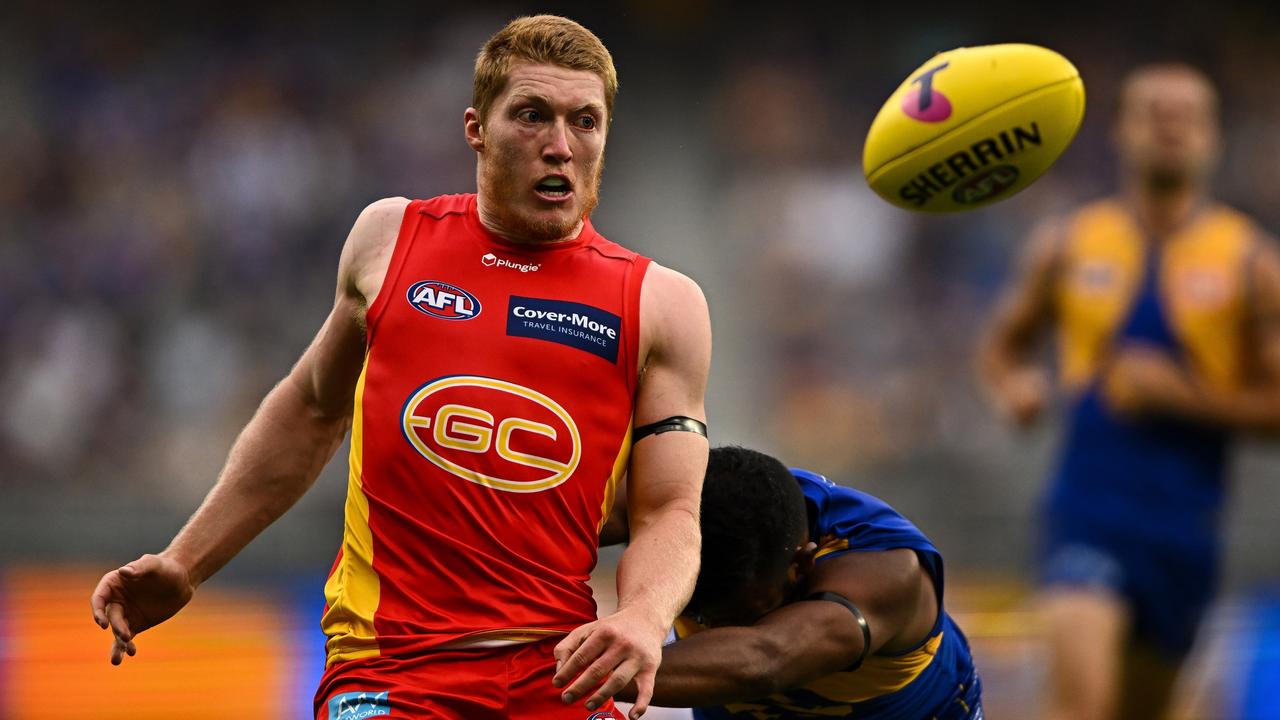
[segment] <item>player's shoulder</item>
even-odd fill
[[[710,341],[710,318],[707,300],[698,284],[683,273],[651,261],[644,277],[640,294],[642,347],[651,348],[657,343],[669,347],[683,347],[689,350],[701,348],[695,355],[705,356],[709,363]]]
[[[789,471],[806,495],[811,493],[821,495],[829,494],[837,490],[841,487],[823,475],[803,468],[795,467],[789,467]]]
[[[873,514],[889,508],[887,504],[875,497],[851,487],[838,484],[821,474],[801,468],[791,467],[789,470],[807,500],[812,503],[822,516],[830,515],[830,520],[847,520],[860,518],[865,514]]]
[[[1128,217],[1122,204],[1115,197],[1103,197],[1081,203],[1054,214],[1046,215],[1033,225],[1021,254],[1022,266],[1037,274],[1054,271],[1069,252],[1073,238],[1079,238],[1102,226],[1126,223]]]
[[[380,279],[392,252],[407,208],[411,201],[402,197],[388,197],[370,203],[359,213],[343,246],[339,263],[339,282],[351,292],[356,292],[367,297],[372,293],[371,287]]]
[[[1133,223],[1132,215],[1122,200],[1114,196],[1105,196],[1084,201],[1041,219],[1032,235],[1033,241],[1038,238],[1043,244],[1054,246],[1060,249],[1069,243],[1071,238],[1094,231],[1101,227],[1111,227],[1129,225]]]
[[[370,203],[361,213],[356,223],[383,225],[394,224],[397,230],[405,215],[411,209],[417,213],[439,219],[451,215],[463,215],[470,211],[474,204],[475,193],[440,195],[425,199],[411,199],[399,196],[383,198]]]
[[[1132,216],[1126,205],[1121,198],[1114,196],[1104,196],[1085,201],[1074,206],[1059,216],[1061,221],[1068,223],[1095,220],[1127,220]]]
[[[644,282],[646,293],[654,293],[657,298],[664,301],[685,302],[695,302],[705,306],[706,300],[702,290],[698,283],[683,273],[652,260],[646,273]]]
[[[411,201],[403,197],[387,197],[372,202],[363,209],[357,218],[348,239],[346,250],[355,260],[371,252],[376,252],[389,243],[393,243],[397,235],[405,213]]]
[[[413,200],[411,204],[422,214],[438,219],[453,215],[465,215],[473,207],[476,195],[473,193],[439,195],[428,199]]]
[[[1222,202],[1214,202],[1210,207],[1210,213],[1214,222],[1220,227],[1225,228],[1230,232],[1245,238],[1247,242],[1258,245],[1257,249],[1265,251],[1275,246],[1276,240],[1275,236],[1270,232],[1254,217],[1242,210]]]

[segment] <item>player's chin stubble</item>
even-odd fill
[[[589,214],[598,206],[600,187],[604,164],[602,156],[590,180],[585,184],[580,183],[574,189],[579,211],[567,217],[532,217],[533,213],[523,213],[518,207],[528,199],[528,189],[521,186],[516,173],[506,169],[515,166],[518,161],[514,152],[500,151],[494,161],[485,164],[482,173],[485,188],[490,191],[495,201],[492,206],[492,211],[503,230],[511,237],[536,242],[549,242],[566,239],[582,218]]]

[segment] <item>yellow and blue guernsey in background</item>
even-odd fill
[[[697,720],[720,720],[726,718],[768,719],[805,717],[848,718],[859,720],[982,720],[981,687],[965,636],[942,608],[944,580],[942,557],[932,543],[909,521],[884,502],[866,493],[836,485],[822,476],[800,469],[791,469],[803,492],[808,510],[810,539],[819,544],[818,563],[849,552],[914,549],[937,591],[939,614],[927,638],[911,651],[894,655],[870,654],[859,669],[847,672],[834,672],[795,689],[750,702],[694,709]],[[685,617],[677,622],[677,634],[684,637],[699,629]]]
[[[1043,584],[1105,587],[1125,598],[1133,607],[1134,635],[1174,658],[1186,653],[1213,592],[1219,553],[1219,515],[1223,500],[1229,436],[1225,428],[1172,418],[1122,417],[1109,407],[1101,387],[1108,361],[1131,344],[1155,348],[1167,354],[1204,386],[1225,391],[1237,391],[1245,382],[1250,267],[1262,237],[1249,218],[1222,206],[1204,206],[1179,230],[1164,238],[1149,237],[1122,202],[1110,200],[1087,205],[1064,222],[1053,305],[1058,331],[1059,372],[1071,404],[1062,451],[1045,499],[1041,567]]]

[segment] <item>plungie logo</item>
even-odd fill
[[[540,268],[540,264],[534,263],[525,263],[517,262],[498,257],[493,253],[487,253],[481,257],[481,262],[483,266],[488,267],[507,268],[517,270],[522,273],[537,272]]]
[[[434,317],[447,320],[467,320],[479,316],[482,307],[476,296],[457,286],[437,281],[421,281],[408,288],[407,297],[410,304],[419,311]]]
[[[438,468],[465,480],[496,490],[521,493],[539,492],[558,486],[571,476],[581,460],[582,442],[575,421],[562,406],[544,394],[511,382],[479,376],[449,376],[430,381],[415,391],[406,401],[402,413],[402,433],[415,450]]]
[[[908,91],[903,98],[901,106],[903,112],[913,119],[923,122],[934,123],[943,121],[951,116],[952,108],[947,97],[933,88],[933,81],[936,74],[948,67],[949,63],[945,62],[926,71],[911,82],[917,86]]]

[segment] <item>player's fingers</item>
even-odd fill
[[[595,623],[589,623],[589,624],[577,627],[562,639],[553,650],[553,654],[556,660],[558,670],[566,660],[568,660],[585,639],[590,633]]]
[[[106,605],[106,614],[111,627],[116,636],[126,642],[132,639],[132,634],[128,623],[124,616],[123,606],[117,602],[111,602]]]
[[[121,643],[117,637],[112,645],[111,655],[110,660],[112,665],[120,665],[122,661],[125,651],[125,647]]]
[[[562,695],[564,702],[571,703],[584,696],[594,688],[601,684],[604,679],[620,665],[619,653],[610,652],[602,655],[596,659],[567,687]]]
[[[578,675],[582,670],[593,662],[607,648],[607,641],[601,638],[601,633],[590,633],[583,638],[581,642],[563,662],[558,663],[559,667],[553,679],[553,686],[562,687]]]
[[[593,711],[599,707],[623,689],[630,681],[639,667],[639,663],[633,659],[629,659],[618,665],[609,675],[606,681],[587,701],[586,708]]]
[[[653,694],[656,676],[656,668],[650,668],[636,674],[634,678],[637,686],[636,699],[628,716],[630,720],[638,720],[647,710]]]
[[[106,606],[111,596],[112,587],[111,578],[112,574],[109,573],[101,579],[90,598],[93,617],[96,624],[103,629],[108,628],[108,622],[106,614]]]

